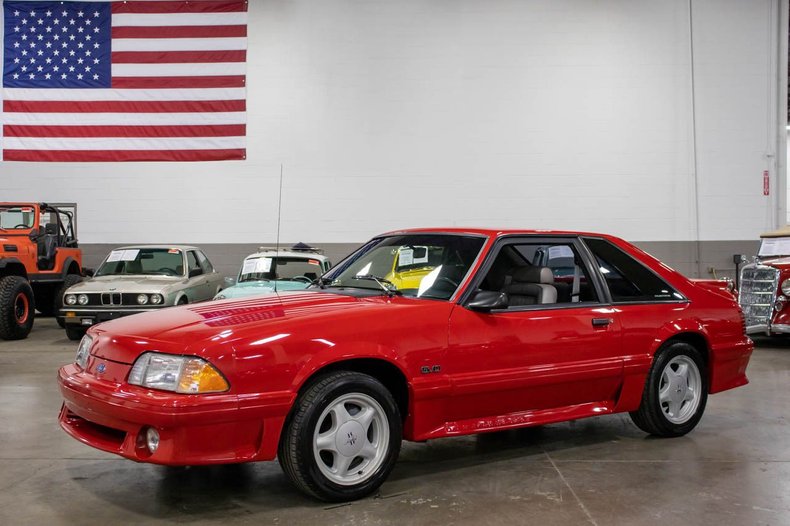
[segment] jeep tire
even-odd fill
[[[0,279],[0,339],[7,340],[17,340],[26,338],[31,331],[34,321],[34,313],[35,307],[33,291],[29,283],[25,278],[17,276],[7,276]]]

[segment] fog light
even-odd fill
[[[158,448],[160,441],[160,437],[158,432],[154,427],[149,427],[146,431],[146,444],[149,451],[153,454]]]
[[[88,299],[87,295],[83,294],[80,294],[77,298],[78,303],[81,305],[85,305],[88,303]]]

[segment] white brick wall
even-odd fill
[[[643,1],[589,0],[365,0],[254,0],[250,1],[248,160],[239,163],[36,164],[0,163],[0,200],[78,201],[81,241],[89,243],[159,242],[256,243],[274,240],[280,162],[285,166],[282,237],[286,241],[358,242],[387,229],[415,226],[469,225],[600,230],[643,241],[694,240],[692,129],[688,0]],[[774,168],[766,153],[776,154],[775,108],[769,93],[775,82],[769,56],[775,43],[779,0],[694,0],[694,20],[701,240],[752,239],[774,224],[776,202],[762,196],[762,169]]]

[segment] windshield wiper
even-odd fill
[[[397,294],[401,296],[402,292],[398,290],[396,285],[390,281],[384,278],[369,274],[365,274],[363,275],[355,275],[352,279],[373,281],[377,283],[386,294],[391,297]]]

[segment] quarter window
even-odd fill
[[[611,243],[603,239],[585,238],[585,242],[592,252],[609,288],[613,302],[661,301],[670,301],[684,298],[678,293],[662,279],[635,259]]]

